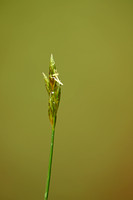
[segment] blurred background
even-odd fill
[[[133,1],[129,0],[119,0],[107,1],[103,0],[87,1],[61,1],[27,0],[19,1],[15,0],[9,1],[0,0],[0,200],[43,200],[48,167],[51,136],[51,129],[48,114],[48,96],[45,87],[42,72],[48,73],[50,54],[53,52],[60,78],[63,83],[61,100],[57,120],[51,183],[50,187],[49,200],[133,200]]]

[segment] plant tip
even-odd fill
[[[55,65],[55,60],[54,62],[53,54],[51,54],[50,61],[51,65]]]

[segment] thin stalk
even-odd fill
[[[52,129],[51,145],[50,154],[49,166],[48,171],[47,181],[45,193],[45,200],[49,199],[48,198],[49,191],[50,181],[51,175],[52,161],[53,156],[54,142],[55,128],[56,118],[54,115],[54,121]]]

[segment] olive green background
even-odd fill
[[[48,107],[48,97],[41,72],[48,73],[50,54],[53,53],[61,80],[64,84],[62,88],[62,92],[60,106],[58,112],[52,171],[52,176],[50,188],[49,200],[133,200],[133,0],[118,0],[108,1],[102,0],[64,1],[26,0],[22,1],[12,0],[8,1],[0,0],[0,200],[43,200],[48,167],[51,136],[51,129],[47,113]]]

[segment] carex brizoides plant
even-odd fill
[[[50,156],[48,172],[46,187],[44,200],[48,200],[49,188],[50,184],[51,172],[52,164],[53,152],[54,142],[55,128],[57,116],[57,111],[59,106],[61,94],[61,85],[63,85],[59,79],[58,77],[59,75],[56,68],[55,62],[53,56],[53,54],[52,53],[50,58],[49,73],[49,78],[43,73],[42,72],[45,82],[45,86],[49,96],[48,107],[48,113],[50,121],[52,128],[51,146],[50,151]]]

